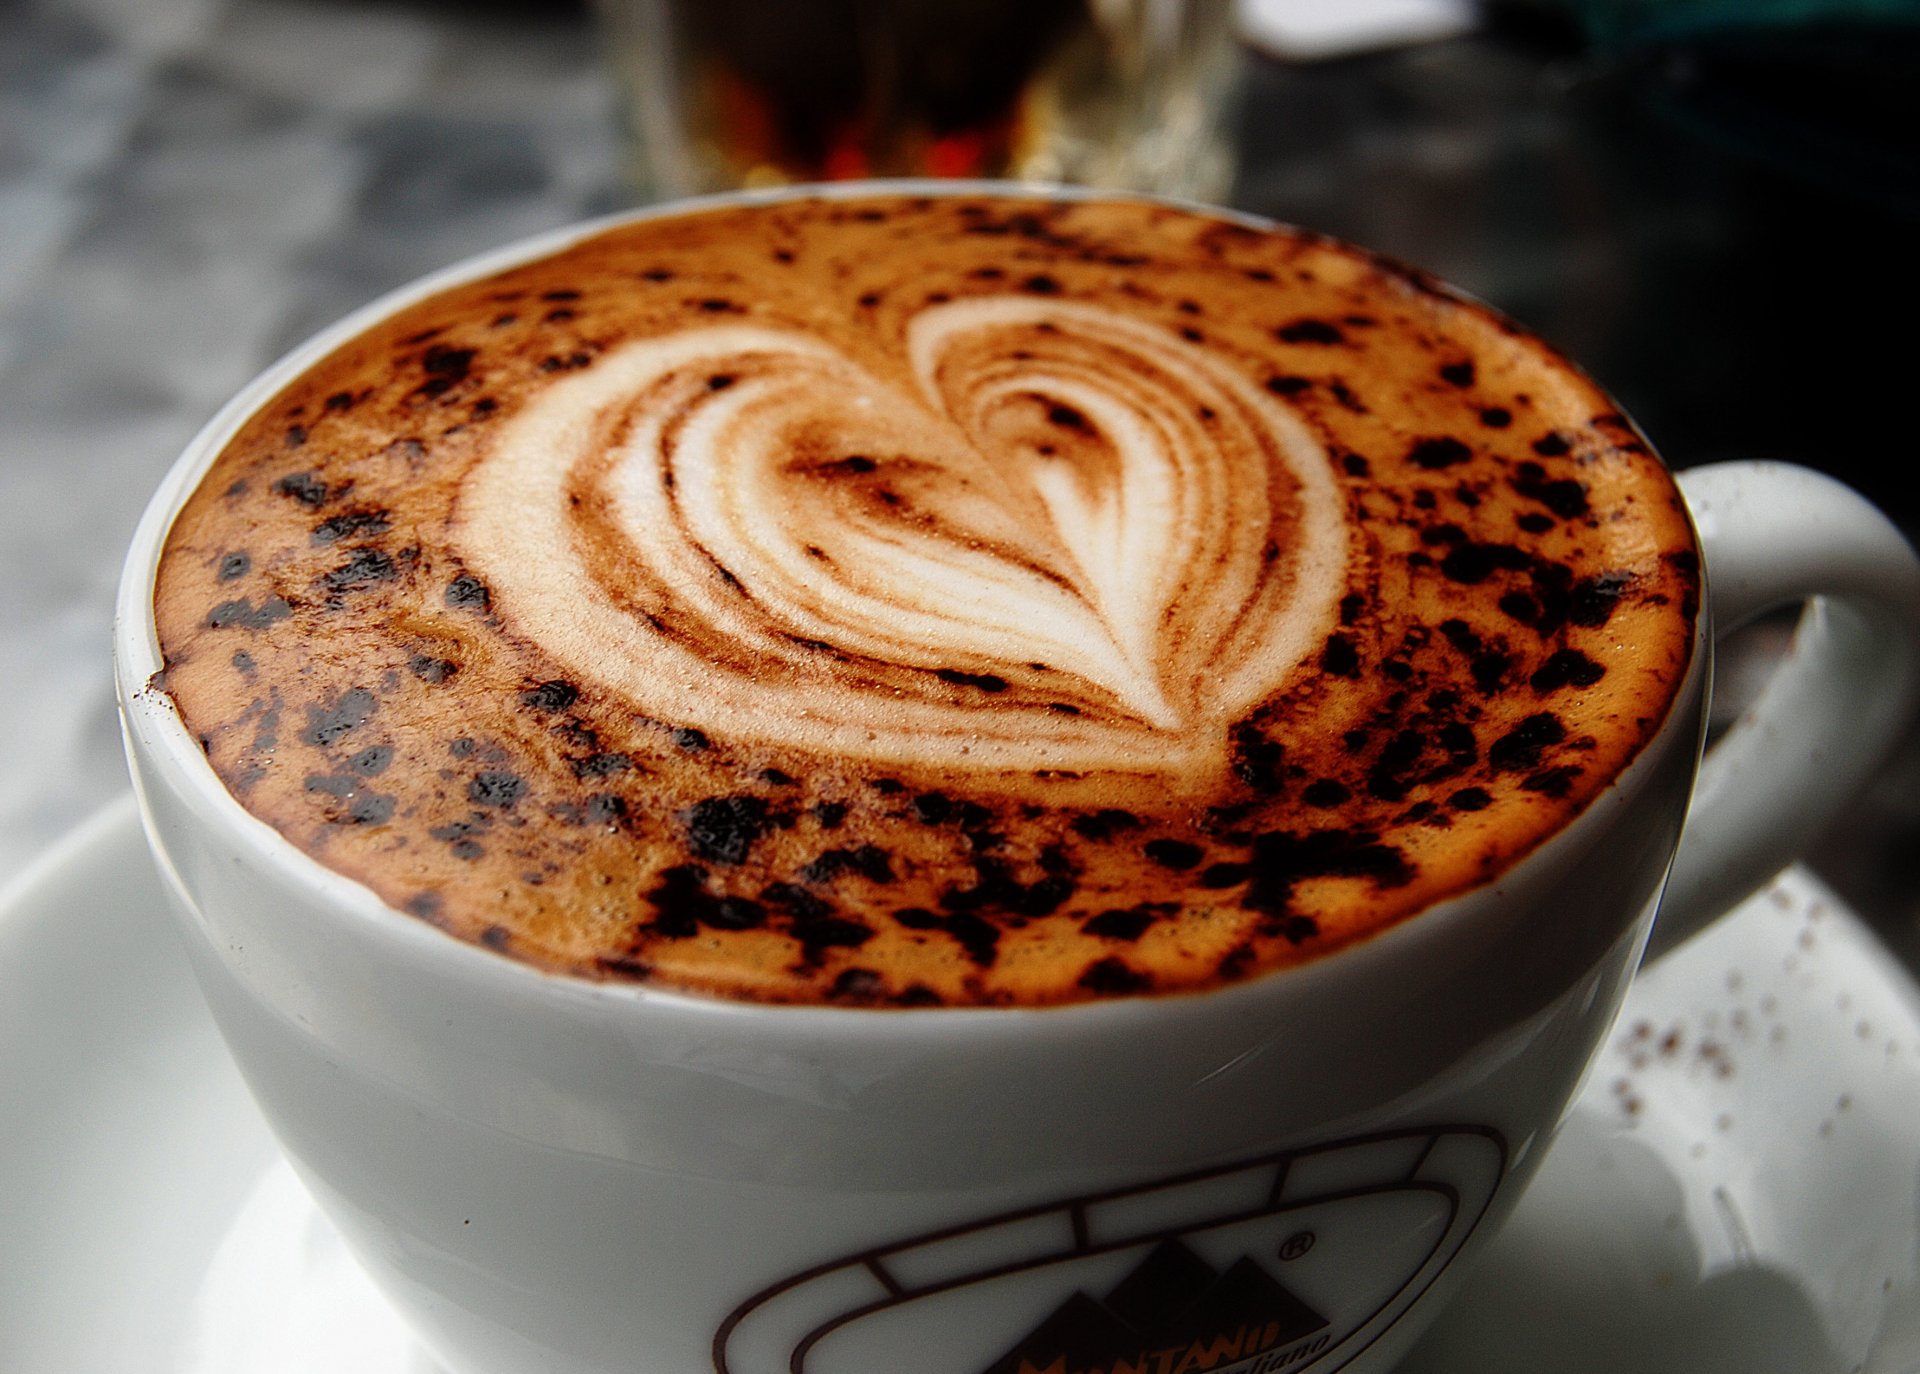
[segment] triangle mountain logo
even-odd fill
[[[1286,1290],[1250,1257],[1243,1256],[1221,1274],[1177,1240],[1159,1243],[1102,1301],[1077,1291],[1008,1353],[984,1369],[981,1374],[1267,1374],[1297,1366],[1326,1347],[1328,1321]]]

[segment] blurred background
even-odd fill
[[[608,0],[600,7],[549,0],[0,0],[0,881],[125,785],[110,695],[107,631],[120,554],[149,493],[188,438],[250,375],[314,330],[408,278],[513,238],[685,189],[798,177],[905,172],[1066,176],[1199,196],[1350,238],[1418,264],[1493,302],[1586,363],[1678,466],[1744,456],[1812,463],[1861,487],[1913,535],[1920,526],[1910,401],[1920,315],[1915,229],[1920,223],[1920,7],[1908,0],[1349,0],[898,0]],[[1816,865],[1911,961],[1920,961],[1920,747],[1912,744],[1815,854]],[[1730,665],[1735,680],[1778,648],[1785,629],[1770,623]]]

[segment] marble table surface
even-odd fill
[[[584,14],[535,7],[333,4],[320,0],[11,0],[0,7],[0,702],[0,875],[11,873],[64,829],[127,786],[111,698],[107,639],[120,556],[149,494],[182,446],[227,396],[288,347],[386,288],[498,243],[614,207],[624,193],[612,97]]]
[[[185,441],[230,393],[291,344],[390,286],[497,243],[629,203],[614,91],[583,5],[485,0],[0,0],[0,880],[125,787],[106,647],[119,555],[151,490]],[[1889,454],[1900,428],[1875,402],[1906,380],[1898,360],[1851,344],[1879,313],[1920,310],[1903,255],[1912,209],[1791,166],[1670,113],[1685,73],[1649,90],[1646,72],[1594,58],[1538,4],[1503,28],[1310,66],[1251,59],[1236,204],[1360,240],[1420,264],[1495,302],[1588,363],[1679,465],[1736,455],[1823,464],[1867,489],[1912,530],[1917,517]],[[1815,854],[1816,864],[1906,953],[1920,948],[1920,749],[1912,748]]]

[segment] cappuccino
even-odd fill
[[[748,1000],[871,1006],[1035,1005],[1210,988],[1322,956],[1498,876],[1600,796],[1666,719],[1694,649],[1699,560],[1678,492],[1639,434],[1594,384],[1540,341],[1416,273],[1339,243],[1152,203],[1007,195],[797,199],[693,209],[599,231],[549,255],[414,301],[320,360],[237,429],[173,524],[154,598],[168,693],[238,802],[309,854],[417,918],[542,969]]]

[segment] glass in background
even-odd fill
[[[1235,169],[1228,122],[1241,64],[1229,0],[597,0],[609,55],[624,91],[638,186],[644,195],[668,197],[733,188],[866,177],[1010,177],[1136,189],[1206,200],[1224,199]]]

